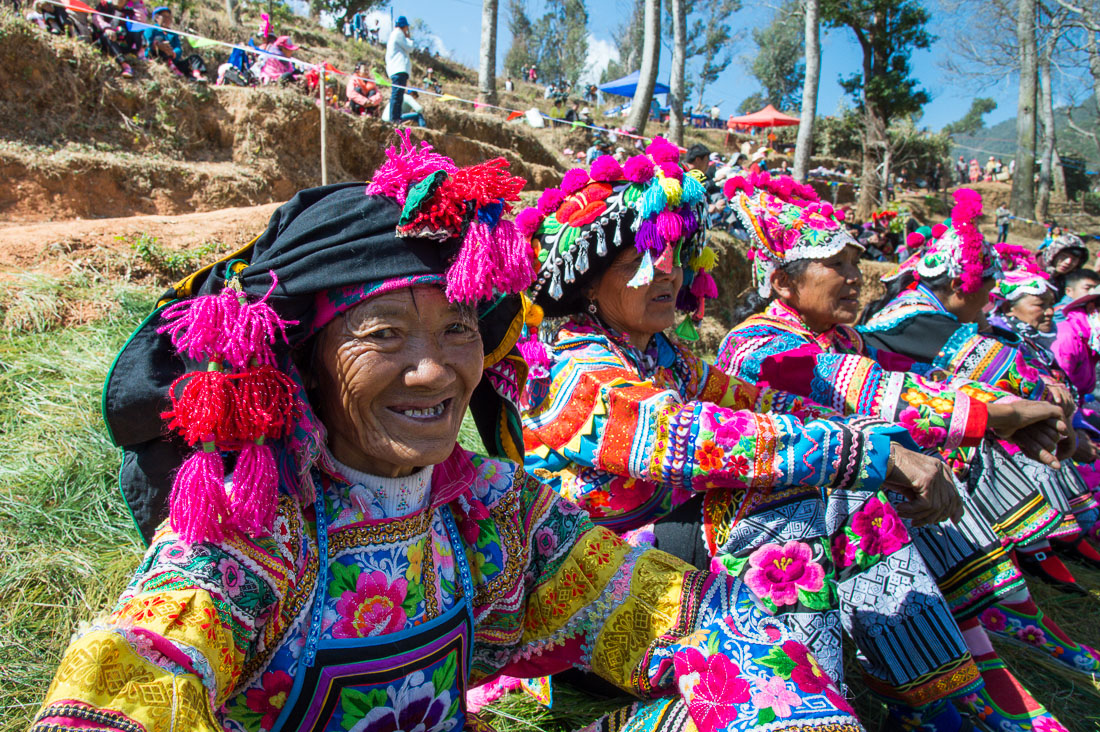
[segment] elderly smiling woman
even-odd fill
[[[469,454],[454,442],[469,405],[489,453],[519,458],[518,414],[513,405],[527,368],[514,348],[527,307],[518,293],[533,277],[530,249],[503,215],[522,185],[502,159],[465,168],[405,138],[367,186],[345,184],[303,191],[275,213],[266,232],[245,249],[177,285],[168,303],[139,328],[120,355],[106,386],[105,410],[115,440],[126,447],[121,486],[151,546],[115,609],[81,630],[65,653],[33,730],[311,730],[443,732],[483,726],[466,708],[467,687],[504,671],[521,676],[587,668],[638,697],[674,696],[638,704],[634,729],[860,729],[835,684],[781,622],[760,612],[748,587],[731,577],[699,571],[659,551],[631,547],[507,460]],[[163,411],[176,435],[167,437],[157,416]]]
[[[523,343],[532,371],[525,394],[524,433],[527,469],[590,511],[594,520],[623,534],[653,523],[657,546],[701,566],[718,566],[741,578],[806,641],[831,674],[840,675],[842,626],[856,639],[867,683],[892,704],[896,719],[951,719],[941,729],[958,729],[962,722],[946,698],[977,690],[982,684],[946,605],[882,488],[896,484],[914,499],[897,509],[927,521],[957,515],[958,496],[943,464],[888,441],[896,437],[912,445],[904,431],[868,416],[844,416],[791,395],[731,379],[669,338],[678,308],[698,315],[705,297],[715,295],[714,252],[705,247],[703,189],[699,181],[678,167],[676,148],[660,138],[622,167],[609,156],[597,159],[590,170],[575,169],[516,220],[538,246],[541,265],[534,301],[560,323],[542,333],[548,345]],[[676,331],[691,335],[689,321]]]

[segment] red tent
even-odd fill
[[[775,109],[773,105],[769,104],[762,110],[746,115],[728,118],[727,126],[766,127],[791,126],[800,124],[800,119],[782,113]]]

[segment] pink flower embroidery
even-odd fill
[[[893,508],[876,497],[871,497],[862,509],[853,516],[851,527],[860,538],[860,548],[868,555],[890,554],[902,548],[909,538],[905,527]]]
[[[1036,719],[1032,720],[1034,732],[1069,732],[1069,730],[1056,720],[1048,716],[1044,716]]]
[[[392,584],[388,584],[386,575],[379,570],[371,573],[361,572],[357,579],[355,591],[345,591],[335,607],[340,619],[333,625],[333,636],[339,638],[369,637],[395,632],[403,628],[407,617],[402,607],[407,591],[407,581],[403,578],[395,579]]]
[[[755,550],[749,557],[750,568],[745,576],[746,583],[759,597],[769,599],[778,606],[797,603],[797,589],[801,588],[809,592],[822,590],[825,572],[821,565],[813,561],[811,548],[806,544],[791,540],[783,545],[769,543]]]
[[[989,630],[996,632],[1004,631],[1006,629],[1007,619],[1005,614],[1001,611],[995,608],[989,608],[981,614],[980,619],[981,624]]]
[[[245,705],[252,711],[263,715],[258,726],[262,729],[269,729],[273,727],[281,713],[294,682],[293,677],[281,670],[264,673],[261,682],[261,688],[249,689],[245,695]]]
[[[238,562],[230,558],[224,558],[218,564],[218,570],[222,576],[222,585],[231,597],[236,597],[240,592],[243,584],[243,580]]]
[[[832,554],[833,560],[837,567],[844,568],[851,566],[854,562],[856,548],[850,540],[847,534],[842,532],[834,537],[831,544]]]
[[[771,708],[777,718],[786,718],[791,716],[793,707],[799,706],[804,702],[799,695],[787,688],[785,680],[778,676],[773,676],[766,679],[759,678],[754,681],[755,690],[752,694],[752,702],[756,708],[761,709]]]
[[[687,702],[689,714],[699,730],[718,730],[726,727],[739,716],[735,705],[749,701],[749,683],[740,676],[741,671],[738,665],[720,653],[706,657],[696,648],[690,648],[674,657],[675,669]]]
[[[1016,634],[1018,639],[1031,645],[1040,646],[1046,642],[1046,637],[1044,631],[1040,628],[1034,625],[1028,625],[1019,629]]]
[[[919,411],[912,407],[908,407],[899,414],[899,422],[913,437],[915,442],[922,447],[936,447],[943,444],[947,433],[943,428],[933,424],[929,419],[921,417]]]
[[[827,699],[839,710],[850,713],[855,713],[848,702],[840,693],[833,679],[825,672],[806,646],[796,641],[788,641],[783,644],[783,651],[797,664],[791,674],[791,680],[803,691],[811,694],[824,693]]]

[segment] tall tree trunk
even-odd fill
[[[497,34],[498,0],[483,0],[478,85],[478,98],[480,102],[488,104],[496,104],[497,100],[495,70],[496,62],[496,40]]]
[[[1035,209],[1034,186],[1036,121],[1035,117],[1037,77],[1036,18],[1036,0],[1018,0],[1016,29],[1019,61],[1019,86],[1016,128],[1017,136],[1015,156],[1016,166],[1012,182],[1011,207],[1015,214],[1025,216],[1033,215]]]
[[[1041,144],[1039,148],[1040,158],[1040,167],[1036,209],[1036,218],[1040,221],[1044,221],[1048,218],[1052,183],[1052,169],[1056,141],[1055,134],[1051,81],[1051,55],[1054,35],[1050,34],[1049,38],[1044,42],[1038,70],[1039,90],[1039,100],[1038,113],[1042,128]]]
[[[239,23],[239,19],[237,5],[237,0],[225,0],[225,8],[231,26],[236,27]]]
[[[813,141],[813,132],[820,78],[820,0],[805,0],[805,72],[799,130],[797,136],[793,170],[794,178],[805,182],[810,165]]]
[[[1053,152],[1052,179],[1054,196],[1055,200],[1064,201],[1068,201],[1068,195],[1066,186],[1065,173],[1061,158],[1055,145]]]
[[[672,142],[682,147],[684,134],[684,120],[683,109],[686,102],[685,93],[685,69],[686,43],[685,0],[671,0],[673,48],[672,53],[670,88],[668,99],[670,108],[669,129],[669,136]]]
[[[657,75],[660,47],[660,15],[661,7],[660,0],[645,0],[644,19],[644,39],[639,81],[632,102],[631,110],[627,122],[627,126],[635,128],[639,135],[643,134],[649,115]]]

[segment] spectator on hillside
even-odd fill
[[[442,87],[434,73],[433,69],[429,67],[426,72],[421,84],[421,87],[437,94],[442,94],[443,90]]]
[[[957,182],[960,186],[961,185],[967,182],[968,168],[964,156],[960,155],[955,165],[955,170]]]
[[[720,115],[721,113],[719,105],[714,105],[709,109],[710,128],[720,128],[721,126]]]
[[[548,114],[554,124],[559,125],[563,124],[565,117],[565,111],[564,106],[560,97],[554,99],[552,106]]]
[[[511,77],[508,77],[505,81],[505,92],[514,92],[514,83]]]
[[[1009,230],[1010,222],[1013,217],[1011,210],[1007,206],[1002,203],[995,211],[995,221],[998,231],[997,243],[1002,243],[1006,242],[1007,236]]]
[[[406,88],[411,72],[411,55],[412,45],[410,41],[411,32],[408,20],[403,15],[398,17],[387,43],[386,54],[386,72],[391,81],[391,90],[389,110],[389,119],[395,124],[400,124],[403,113],[403,102]]]
[[[369,65],[365,60],[361,60],[356,65],[352,74],[348,80],[346,88],[346,95],[348,99],[348,108],[353,114],[380,117],[383,96],[376,83],[368,77]]]
[[[171,10],[166,6],[159,6],[153,12],[152,17],[153,27],[146,28],[144,35],[145,44],[150,58],[165,62],[179,74],[190,79],[205,81],[206,66],[200,55],[194,54],[184,57],[180,36],[171,32],[173,18]]]
[[[931,166],[930,167],[927,176],[929,189],[933,192],[936,192],[940,190],[942,175],[942,164],[938,162]]]
[[[91,26],[92,41],[108,56],[114,59],[119,66],[121,75],[125,78],[132,78],[133,72],[125,57],[127,55],[137,55],[143,42],[141,33],[130,30],[127,22],[135,19],[134,11],[127,6],[127,0],[101,0],[95,7],[96,12],[93,16]]]
[[[375,18],[372,22],[372,24],[368,30],[368,35],[367,40],[373,45],[377,45],[380,41],[380,22],[378,18]]]
[[[620,146],[615,148],[614,156],[615,160],[621,164],[625,163],[628,158],[625,148]]]
[[[261,57],[261,66],[259,74],[260,81],[265,84],[277,82],[287,84],[297,80],[300,74],[288,57],[299,47],[287,36],[271,37],[269,34],[261,50],[268,52]]]
[[[426,127],[426,120],[423,114],[423,107],[419,101],[419,91],[415,89],[409,89],[402,101],[402,115],[398,123],[407,122],[413,122],[420,127]]]
[[[54,35],[63,35],[74,37],[80,35],[78,31],[64,6],[56,5],[45,0],[36,0],[33,11],[27,15],[28,19]]]
[[[564,121],[567,123],[574,123],[580,120],[579,102],[575,101],[571,103],[569,109],[565,111]]]

